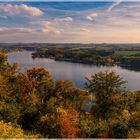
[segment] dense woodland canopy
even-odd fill
[[[124,88],[125,81],[118,75],[114,72],[110,71],[102,72],[96,74],[91,77],[86,79],[87,83],[84,83],[86,90],[82,90],[74,87],[71,81],[59,80],[55,82],[53,81],[51,76],[47,70],[40,68],[35,67],[31,69],[26,70],[25,73],[21,73],[18,69],[18,64],[14,63],[11,67],[7,62],[7,57],[4,53],[0,53],[0,137],[3,138],[140,138],[140,91],[129,91]],[[85,108],[90,105],[91,107],[87,113]]]
[[[112,65],[116,65],[128,67],[134,67],[138,69],[140,68],[140,49],[139,47],[135,48],[128,48],[130,47],[124,48],[123,47],[119,48],[118,46],[114,47],[110,46],[106,46],[102,45],[97,47],[96,45],[92,45],[94,46],[90,46],[82,47],[84,46],[74,47],[53,47],[39,48],[34,52],[32,54],[33,58],[40,57],[52,58],[56,60],[57,61],[68,61],[76,63],[80,63],[96,65],[105,65],[107,66]]]

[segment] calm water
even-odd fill
[[[133,71],[124,69],[120,67],[116,66],[110,67],[106,67],[100,66],[102,67],[93,66],[89,65],[72,63],[68,62],[63,62],[57,61],[50,59],[44,58],[40,58],[32,59],[31,52],[29,51],[25,51],[21,52],[15,52],[9,53],[8,58],[9,63],[12,64],[15,62],[16,62],[20,65],[19,66],[20,71],[24,72],[25,68],[30,68],[34,66],[43,67],[47,69],[50,73],[52,76],[54,80],[61,79],[65,80],[69,80],[73,81],[75,86],[80,88],[84,88],[83,84],[85,81],[85,77],[89,77],[92,75],[101,71],[110,70],[116,71],[118,74],[124,78],[124,80],[127,80],[128,82],[126,85],[127,88],[133,90],[139,90],[140,88],[140,72]]]

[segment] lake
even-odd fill
[[[125,69],[118,66],[95,66],[91,65],[74,63],[68,62],[56,61],[52,59],[44,58],[37,58],[33,59],[31,54],[33,53],[30,51],[24,51],[22,52],[13,52],[8,54],[8,60],[9,64],[13,64],[15,62],[19,64],[19,70],[23,72],[24,72],[26,68],[37,67],[42,67],[48,70],[52,76],[53,80],[57,80],[60,79],[65,80],[69,80],[73,81],[75,87],[81,88],[84,89],[84,85],[83,84],[85,81],[85,77],[89,77],[92,75],[101,71],[109,70],[113,70],[114,71],[122,77],[123,77],[123,79],[128,81],[128,83],[126,85],[127,88],[131,90],[140,90],[140,71],[134,71]]]

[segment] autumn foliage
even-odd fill
[[[125,83],[122,78],[114,72],[107,71],[96,74],[91,77],[86,79],[86,90],[79,89],[74,87],[72,82],[70,81],[61,80],[53,81],[51,76],[47,70],[43,68],[35,67],[31,69],[27,69],[23,74],[18,69],[18,65],[19,64],[15,63],[11,66],[8,64],[6,55],[0,52],[0,138],[140,138],[140,101],[139,99],[140,95],[140,91],[129,91],[123,88],[123,86]]]

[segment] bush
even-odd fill
[[[23,138],[24,136],[23,130],[19,127],[15,127],[11,124],[13,123],[4,123],[4,121],[0,121],[0,138]]]
[[[110,128],[111,128],[110,132],[109,137],[114,138],[127,138],[129,127],[128,129],[128,125],[127,121],[126,121],[122,119],[116,119],[118,120],[114,120],[114,122],[111,122],[110,126],[111,124]]]
[[[128,134],[128,138],[140,138],[140,130],[136,130],[130,129],[132,130],[129,130]]]

